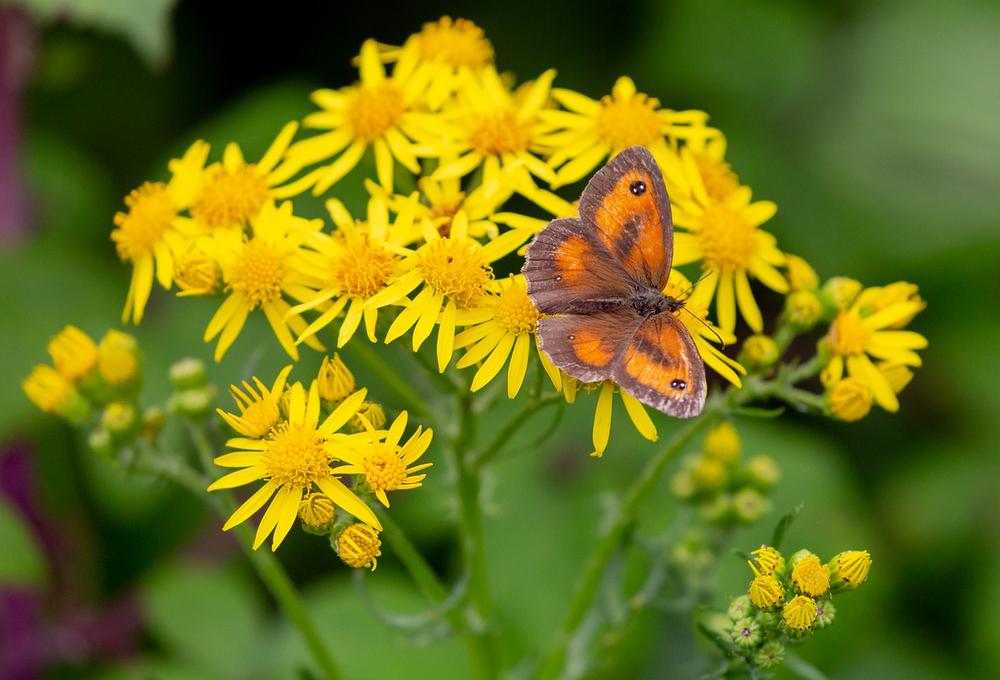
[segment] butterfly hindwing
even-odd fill
[[[585,382],[596,382],[610,378],[639,326],[641,318],[636,314],[624,308],[614,312],[588,314],[584,315],[570,314],[539,319],[537,330],[542,349],[549,355],[553,362],[571,376]]]
[[[537,234],[527,250],[523,270],[527,283],[528,294],[541,313],[550,314],[572,312],[580,302],[605,299],[624,299],[630,292],[629,278],[608,252],[593,230],[588,228],[577,218],[556,219]]]
[[[591,178],[580,199],[580,216],[584,223],[594,228],[600,240],[622,269],[634,280],[660,290],[666,285],[672,258],[672,222],[670,206],[661,171],[651,153],[643,147],[632,147],[622,152]]]
[[[615,366],[612,379],[641,402],[669,415],[681,418],[693,417],[701,413],[706,397],[706,383],[703,363],[694,341],[686,327],[670,313],[663,313],[643,320]]]

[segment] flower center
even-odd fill
[[[419,253],[417,266],[424,280],[435,292],[449,297],[461,310],[470,307],[484,291],[487,284],[492,277],[492,270],[484,263],[479,251],[481,246],[470,239],[459,240],[448,238],[441,238],[429,242],[422,247]]]
[[[118,254],[124,260],[133,262],[141,257],[152,253],[152,249],[160,240],[178,213],[168,194],[166,184],[159,182],[153,183],[147,182],[130,193],[125,199],[128,212],[118,212],[114,218],[115,229],[111,232],[111,238],[115,243]]]
[[[729,163],[714,160],[706,154],[693,151],[692,155],[694,159],[706,191],[710,198],[720,201],[724,199],[739,187],[739,177],[733,172]]]
[[[281,294],[281,289],[286,271],[284,255],[271,244],[264,243],[255,238],[244,243],[241,253],[232,270],[229,283],[233,291],[240,293],[250,301],[253,307],[277,299]]]
[[[531,142],[530,134],[512,110],[485,116],[474,130],[470,138],[470,146],[478,153],[483,156],[498,156],[509,153],[514,153],[526,150]]]
[[[407,474],[406,466],[401,459],[390,450],[385,449],[368,456],[364,464],[365,480],[373,491],[391,491],[397,489],[403,482]]]
[[[838,314],[831,326],[829,336],[833,352],[838,355],[843,356],[855,355],[863,353],[872,331],[865,327],[860,317],[856,314],[846,311]]]
[[[257,215],[268,196],[269,190],[266,180],[255,172],[255,166],[251,164],[244,164],[232,171],[222,166],[218,166],[212,170],[204,185],[198,194],[191,209],[192,216],[202,224],[212,229],[244,224]]]
[[[355,136],[365,143],[371,143],[380,137],[388,130],[394,127],[404,112],[405,108],[403,93],[395,84],[387,81],[373,87],[357,86],[347,110],[348,119]]]
[[[757,227],[752,224],[740,213],[729,208],[722,204],[713,202],[705,210],[697,234],[706,266],[723,274],[728,274],[747,269],[751,257],[757,250]]]
[[[305,488],[330,475],[329,457],[323,445],[325,441],[315,428],[302,425],[283,424],[275,431],[267,442],[268,446],[261,458],[261,464],[265,469],[267,477],[282,486],[289,487]]]
[[[528,296],[524,287],[515,283],[504,288],[496,301],[494,309],[494,321],[510,334],[535,333],[539,315],[536,308]]]
[[[492,45],[485,37],[483,29],[467,19],[453,20],[446,16],[435,22],[425,23],[419,35],[420,54],[423,59],[440,61],[453,66],[481,67],[491,63],[494,54]]]
[[[382,290],[394,273],[398,257],[367,235],[362,233],[360,240],[343,242],[344,250],[333,260],[330,282],[333,287],[345,294],[363,298],[367,298]]]
[[[640,93],[626,99],[620,99],[606,96],[601,99],[602,107],[596,118],[596,135],[614,150],[618,150],[637,145],[647,146],[657,141],[661,135],[661,122],[656,113],[660,101]]]

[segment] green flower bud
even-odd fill
[[[785,650],[783,645],[775,639],[764,644],[754,656],[753,660],[755,665],[765,669],[775,667],[783,662],[785,655]]]
[[[718,524],[728,524],[734,517],[733,499],[731,495],[724,493],[720,493],[702,505],[702,514],[706,521]]]
[[[137,411],[131,403],[125,402],[113,402],[104,409],[101,419],[102,426],[117,442],[129,441],[137,431],[139,423]]]
[[[816,617],[813,626],[818,629],[825,628],[833,622],[836,614],[836,610],[832,601],[829,597],[825,599],[818,600],[816,604]]]
[[[110,432],[103,427],[98,427],[91,431],[88,437],[87,443],[91,451],[103,457],[110,459],[115,455],[116,448]]]
[[[204,362],[198,359],[189,357],[179,360],[170,367],[169,372],[170,381],[176,391],[181,391],[204,387],[207,383],[207,376]]]
[[[756,611],[752,606],[749,596],[744,594],[733,599],[730,604],[727,613],[730,618],[733,622],[739,621],[753,615]]]
[[[186,417],[197,420],[207,417],[212,411],[216,396],[216,389],[214,385],[207,385],[201,388],[189,389],[177,392],[170,397],[168,408],[173,412]]]
[[[679,499],[684,501],[689,500],[694,496],[696,491],[693,476],[689,470],[681,470],[674,475],[671,481],[671,489],[674,495]]]
[[[766,335],[757,334],[749,336],[744,340],[739,357],[740,363],[752,368],[766,368],[772,366],[779,358],[779,348],[773,339]]]
[[[757,521],[770,510],[770,502],[760,494],[757,490],[750,488],[744,488],[736,493],[733,497],[732,504],[737,519],[742,523],[747,524],[751,524]]]
[[[823,319],[831,320],[841,311],[848,308],[861,291],[863,287],[860,282],[846,277],[833,277],[824,284],[820,291],[820,299],[823,306]]]
[[[748,460],[744,469],[745,476],[748,482],[761,491],[766,491],[772,488],[780,481],[781,473],[774,459],[769,456],[763,455],[759,455]]]
[[[733,641],[740,647],[744,649],[749,649],[754,647],[762,640],[762,633],[760,624],[754,619],[748,617],[734,622],[730,630],[730,635]]]

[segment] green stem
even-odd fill
[[[324,678],[335,680],[341,676],[331,654],[319,634],[294,584],[275,555],[268,551],[256,551],[252,549],[253,533],[247,525],[241,524],[234,529],[239,543],[254,569],[285,614],[298,630],[311,653]],[[234,499],[229,492],[211,496],[207,494],[208,481],[179,458],[165,453],[151,446],[144,448],[137,463],[136,469],[164,476],[178,483],[211,507],[221,517],[228,517],[237,506]],[[211,445],[204,433],[198,426],[192,425],[190,429],[200,460],[211,462],[213,451]]]
[[[478,455],[473,462],[474,467],[478,468],[491,461],[503,448],[507,443],[524,425],[526,419],[552,405],[562,402],[564,397],[560,394],[556,394],[540,399],[534,399],[526,404],[516,413],[512,416],[496,436],[489,446]]]
[[[423,416],[428,414],[422,397],[387,363],[378,357],[369,345],[364,342],[350,343],[346,351],[353,357],[359,360],[369,370],[388,388],[394,393],[408,410],[414,415]]]
[[[619,548],[622,539],[641,505],[655,489],[659,480],[669,465],[696,436],[718,420],[719,412],[706,410],[702,416],[677,433],[647,464],[645,468],[629,489],[612,525],[598,543],[588,561],[553,648],[543,659],[539,676],[543,678],[555,678],[560,674],[564,666],[568,647],[593,604],[606,567]]]

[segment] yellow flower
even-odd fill
[[[419,129],[415,113],[432,73],[428,70],[417,72],[419,53],[416,45],[406,45],[399,53],[389,78],[380,59],[377,43],[370,39],[362,46],[359,59],[360,83],[339,90],[321,89],[312,93],[312,100],[323,110],[307,115],[303,122],[306,127],[329,131],[295,143],[289,150],[288,159],[304,166],[336,157],[334,161],[309,173],[293,184],[299,190],[312,186],[314,195],[321,194],[352,170],[370,146],[374,149],[376,169],[379,183],[391,193],[393,185],[394,159],[415,175],[421,174],[412,140]]]
[[[219,336],[214,359],[219,361],[239,335],[250,313],[258,308],[262,310],[281,345],[293,359],[298,360],[298,351],[291,331],[302,332],[307,324],[296,314],[289,314],[290,306],[284,299],[285,294],[300,300],[310,292],[305,286],[309,279],[302,271],[304,266],[301,246],[309,231],[320,228],[318,221],[310,222],[293,217],[291,204],[287,202],[278,207],[269,201],[252,221],[252,234],[249,238],[234,230],[218,231],[206,246],[221,267],[228,295],[208,324],[204,336],[206,343]],[[305,342],[322,351],[322,345],[309,337]]]
[[[824,594],[829,590],[830,582],[830,573],[827,567],[821,564],[817,555],[808,554],[794,562],[791,575],[792,582],[801,593],[815,598]]]
[[[98,347],[86,333],[72,325],[67,325],[64,329],[54,336],[48,343],[48,350],[58,371],[70,382],[76,382],[90,373],[98,362]]]
[[[830,412],[839,419],[848,422],[857,421],[867,416],[870,411],[873,401],[873,393],[867,382],[855,377],[848,377],[835,382],[828,392],[828,400]]]
[[[552,128],[561,131],[550,136],[548,142],[555,150],[549,162],[555,167],[562,166],[557,173],[553,187],[569,184],[590,175],[594,169],[608,158],[631,146],[643,146],[656,151],[666,150],[668,142],[676,147],[678,140],[702,139],[719,133],[705,126],[709,116],[701,111],[677,111],[661,108],[659,100],[638,92],[633,81],[623,75],[615,83],[610,94],[597,101],[571,90],[554,88],[551,96],[567,110],[549,110],[540,112],[541,118]]]
[[[132,336],[113,329],[107,332],[98,345],[98,370],[103,380],[108,384],[114,387],[120,387],[130,382],[137,376],[139,368],[139,361],[137,355],[138,349],[136,339]]]
[[[460,85],[463,73],[468,70],[474,72],[493,64],[494,54],[493,47],[481,28],[471,21],[460,18],[453,20],[446,15],[437,21],[423,24],[422,30],[409,38],[404,48],[382,46],[381,57],[384,62],[389,63],[400,60],[406,48],[414,48],[420,59],[415,71],[422,73],[427,70],[429,83],[426,95],[427,106],[432,110],[438,110]]]
[[[427,474],[414,474],[432,466],[432,463],[413,465],[426,451],[430,444],[433,434],[432,430],[419,427],[404,444],[400,443],[409,415],[404,411],[396,419],[387,431],[376,431],[365,421],[368,429],[358,441],[363,442],[359,448],[347,443],[336,455],[346,463],[333,469],[334,474],[352,474],[363,475],[365,483],[384,506],[389,507],[388,491],[411,489],[420,487]]]
[[[456,96],[457,104],[443,111],[441,117],[426,117],[423,134],[417,141],[433,156],[449,160],[439,166],[432,176],[436,179],[460,178],[483,166],[482,184],[487,187],[503,185],[502,170],[513,173],[514,185],[533,184],[532,175],[550,183],[555,180],[555,172],[537,156],[546,149],[545,127],[539,115],[548,100],[555,70],[547,71],[515,93],[509,90],[492,65],[484,67],[477,75],[467,71],[462,74],[462,82]]]
[[[703,447],[705,455],[730,464],[735,463],[740,457],[741,444],[739,434],[731,422],[723,422],[707,434]]]
[[[887,411],[896,412],[899,406],[896,394],[884,373],[877,368],[870,357],[914,367],[921,366],[921,360],[916,351],[927,346],[925,337],[913,331],[898,330],[924,308],[925,304],[916,294],[916,288],[908,284],[895,284],[882,288],[870,288],[859,294],[851,306],[836,315],[826,339],[833,356],[823,373],[824,385],[837,384],[845,374],[863,382],[870,388],[875,402]]]
[[[819,285],[819,279],[814,269],[801,257],[789,254],[785,254],[786,262],[787,275],[790,288],[794,291],[816,291]]]
[[[210,148],[204,141],[197,141],[189,148],[181,159],[173,159],[168,165],[172,175],[169,182],[148,182],[131,192],[124,200],[128,211],[116,213],[111,238],[121,259],[134,265],[122,317],[123,324],[131,319],[136,325],[141,321],[152,287],[154,275],[163,288],[169,289],[172,283],[174,270],[173,253],[189,235],[187,222],[178,217],[179,211],[190,206],[199,187],[204,164]]]
[[[352,338],[363,321],[368,338],[374,343],[377,339],[375,334],[378,318],[378,307],[366,305],[372,298],[383,291],[408,266],[403,257],[413,253],[402,247],[400,234],[409,230],[413,217],[413,210],[400,211],[394,224],[390,224],[387,205],[383,198],[376,196],[369,200],[366,221],[354,220],[340,201],[332,199],[326,203],[337,229],[333,234],[312,234],[303,253],[303,270],[308,276],[297,296],[305,301],[289,310],[291,316],[315,309],[323,312],[301,332],[296,342],[303,343],[344,314],[338,333],[337,346],[342,347]]]
[[[835,586],[845,586],[852,589],[856,588],[865,582],[868,576],[872,561],[868,551],[855,551],[841,552],[833,558],[828,566]]]
[[[706,287],[707,303],[714,295],[720,328],[730,332],[735,328],[737,307],[750,328],[758,334],[763,328],[763,319],[750,287],[750,275],[775,291],[783,294],[789,291],[788,283],[777,268],[785,263],[785,256],[777,247],[775,237],[759,227],[777,211],[776,205],[769,201],[751,202],[751,190],[743,185],[720,200],[707,194],[703,175],[690,151],[685,148],[679,154],[665,153],[658,156],[671,197],[674,223],[681,229],[674,236],[674,267],[701,260],[702,270],[709,273],[701,283]]]
[[[754,565],[750,563],[751,568],[754,572],[755,576],[749,586],[748,592],[752,603],[759,609],[766,610],[773,608],[783,600],[784,596],[784,590],[780,583],[773,575],[760,573]]]
[[[859,281],[845,277],[833,277],[822,286],[820,294],[826,308],[831,311],[830,317],[843,310],[847,309],[854,301],[863,289],[863,285]]]
[[[204,248],[204,241],[199,237],[182,242],[173,253],[174,259],[174,282],[178,288],[178,297],[206,296],[214,294],[217,290],[220,282],[219,269],[218,265],[212,257],[208,255]]]
[[[456,326],[485,320],[486,314],[481,305],[493,276],[490,264],[503,255],[497,240],[484,246],[467,236],[468,222],[459,215],[454,222],[449,237],[441,237],[428,220],[423,221],[425,244],[406,260],[405,273],[381,292],[369,300],[366,307],[378,308],[390,304],[398,304],[404,307],[390,326],[384,340],[388,344],[413,329],[412,348],[416,352],[438,324],[436,352],[439,371],[444,371],[453,356]],[[407,298],[418,286],[422,288],[412,299]]]
[[[364,522],[381,529],[380,523],[372,510],[336,476],[331,466],[349,436],[336,433],[354,416],[367,391],[361,390],[342,402],[323,422],[319,423],[320,403],[317,386],[313,382],[307,397],[300,383],[293,386],[288,397],[288,418],[264,437],[230,439],[226,445],[235,450],[215,459],[215,463],[221,467],[241,469],[223,476],[208,487],[209,491],[232,488],[264,480],[264,484],[237,509],[224,525],[223,530],[228,530],[248,519],[270,501],[257,530],[253,548],[257,548],[273,533],[272,550],[276,550],[291,528],[298,514],[302,497],[317,487],[338,506]]]
[[[762,544],[759,548],[751,552],[756,566],[755,572],[764,575],[771,575],[783,571],[785,566],[785,560],[779,551],[772,547]]]
[[[795,631],[804,631],[809,629],[813,624],[817,615],[816,603],[812,598],[801,595],[797,595],[785,605],[782,612],[782,616],[785,623],[789,628]]]
[[[22,381],[22,388],[30,400],[43,412],[57,414],[75,423],[83,423],[90,414],[90,405],[68,380],[58,371],[47,365],[36,365],[28,377]]]
[[[539,346],[536,333],[538,312],[528,296],[522,275],[515,275],[499,283],[497,294],[489,296],[484,304],[487,319],[466,329],[455,337],[455,348],[466,348],[466,352],[456,365],[460,370],[480,363],[472,382],[471,391],[476,392],[494,379],[509,361],[507,376],[507,395],[512,399],[517,395],[523,382],[531,356],[531,349],[533,344],[541,365],[557,390],[561,389],[560,372],[551,363]]]
[[[337,552],[344,563],[353,568],[370,568],[373,572],[377,565],[377,557],[381,555],[381,543],[378,530],[371,526],[361,523],[355,523],[345,529],[337,539]]]
[[[322,400],[331,403],[338,403],[355,391],[355,378],[353,374],[336,352],[332,357],[324,356],[317,377],[317,382],[320,396]]]
[[[779,349],[775,341],[769,336],[761,334],[755,334],[746,338],[743,342],[740,355],[743,360],[752,367],[766,368],[774,364],[779,358]]]
[[[386,420],[386,415],[384,409],[379,403],[375,402],[366,401],[359,408],[357,415],[351,421],[350,425],[354,430],[359,431],[366,429],[365,425],[366,421],[373,429],[378,430],[384,427]]]
[[[811,290],[792,290],[787,297],[784,312],[787,320],[795,327],[802,330],[807,330],[813,327],[821,318],[823,311],[823,306],[818,296]]]
[[[190,208],[191,219],[196,231],[202,232],[232,228],[241,228],[253,221],[268,202],[301,193],[301,189],[293,185],[278,187],[296,173],[301,166],[287,162],[280,164],[298,128],[297,122],[290,122],[283,127],[265,153],[257,163],[247,163],[240,147],[237,143],[229,143],[224,150],[222,162],[213,163],[204,170]]]
[[[589,454],[594,457],[602,457],[609,443],[612,420],[614,395],[617,391],[632,423],[641,436],[650,441],[655,441],[659,438],[656,428],[645,408],[639,401],[610,381],[586,386],[588,391],[599,390],[592,432],[592,439],[595,450]],[[572,379],[563,374],[562,379],[564,386]],[[568,403],[573,403],[573,399],[567,398]]]
[[[335,506],[332,500],[324,494],[316,492],[307,494],[299,506],[298,515],[305,525],[314,530],[321,530],[329,526],[335,515]]]
[[[242,382],[243,390],[235,385],[230,385],[230,392],[240,411],[239,415],[217,409],[217,413],[237,432],[243,436],[255,439],[263,438],[277,426],[281,419],[280,401],[284,393],[287,378],[293,366],[289,365],[280,371],[271,388],[267,388],[259,378],[253,378],[256,388],[246,381]]]
[[[706,193],[709,198],[716,201],[723,201],[741,187],[738,175],[733,171],[731,166],[725,159],[727,144],[726,138],[716,130],[709,128],[705,130],[715,135],[707,137],[697,136],[689,140],[685,147],[696,166]],[[658,150],[654,155],[663,156],[662,150]]]
[[[738,388],[742,385],[740,376],[746,374],[746,370],[741,364],[727,356],[712,343],[720,343],[724,346],[728,343],[735,343],[736,338],[731,331],[726,331],[708,322],[708,305],[711,300],[712,286],[706,278],[693,287],[685,276],[675,269],[670,272],[667,286],[663,290],[664,294],[679,299],[685,300],[684,308],[673,313],[683,323],[691,335],[706,366],[714,370],[721,376]]]

